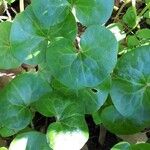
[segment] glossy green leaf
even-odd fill
[[[50,70],[48,68],[46,63],[45,62],[38,65],[38,76],[39,76],[44,80],[45,80],[49,83],[50,83],[52,79]]]
[[[43,26],[37,19],[34,14],[31,6],[28,6],[26,10],[17,16],[14,20],[11,31],[11,36],[10,38],[14,56],[19,60],[22,62],[29,64],[37,64],[41,63],[45,61],[45,52],[47,48],[48,42],[49,41],[50,42],[57,37],[64,37],[70,39],[71,41],[75,39],[76,33],[76,23],[74,18],[72,14],[70,12],[63,22],[55,26],[49,27],[48,29]],[[71,24],[72,25],[69,29],[67,24]]]
[[[76,102],[75,104],[74,100],[69,100],[66,96],[62,97],[64,96],[57,94],[59,93],[52,92],[54,93],[44,95],[44,96],[39,99],[39,101],[37,101],[35,105],[38,112],[39,112],[45,116],[50,117],[55,116],[57,118],[61,119],[63,115],[63,112],[68,108],[73,109],[70,111],[74,111],[77,112],[76,107],[77,109]]]
[[[150,126],[149,125],[150,121],[149,115],[150,117],[150,103],[149,99],[150,91],[150,67],[148,67],[150,63],[150,46],[144,46],[136,49],[128,53],[121,57],[118,63],[114,72],[114,76],[111,93],[112,100],[115,106],[120,113],[124,116],[130,117],[131,119],[136,120],[137,124],[146,125]]]
[[[40,100],[36,102],[36,107],[37,111],[47,117],[54,116],[56,117],[57,122],[55,123],[50,124],[49,129],[48,127],[47,135],[50,147],[55,150],[60,150],[58,149],[65,150],[71,150],[69,149],[77,150],[82,148],[88,139],[88,129],[86,123],[82,114],[80,114],[80,110],[83,106],[77,107],[79,106],[75,101],[74,99],[67,99],[66,95],[65,97],[61,96],[57,93],[52,93],[41,97],[41,99]]]
[[[32,103],[36,101],[43,95],[51,91],[49,84],[37,76],[37,74],[26,73],[18,76],[7,85],[0,93],[0,117],[1,115],[0,122],[0,135],[5,137],[8,136],[12,135],[16,133],[27,126],[31,121],[33,115],[29,107]]]
[[[119,143],[114,146],[112,146],[114,147],[110,149],[112,150],[132,150],[131,147],[131,145],[127,142],[121,142]]]
[[[81,89],[85,87],[93,87],[97,86],[103,82],[109,75],[112,71],[116,63],[117,59],[117,42],[114,36],[109,30],[104,27],[96,26],[90,26],[82,36],[80,45],[81,47],[79,50],[75,48],[75,46],[69,41],[67,39],[61,38],[58,39],[50,45],[47,51],[46,58],[47,56],[47,64],[51,71],[53,76],[57,78],[60,82],[70,88],[75,89]]]
[[[7,148],[3,147],[1,147],[0,150],[9,150]]]
[[[75,15],[79,21],[80,22],[84,25],[88,26],[93,25],[98,25],[106,23],[106,22],[109,18],[111,15],[113,8],[114,4],[114,0],[85,0],[73,0],[72,3],[73,11]]]
[[[69,14],[70,4],[66,1],[68,0],[56,0],[58,1],[54,0],[32,0],[32,7],[35,14],[39,21],[44,27],[49,28],[51,26],[53,26],[65,20],[66,16]]]
[[[135,7],[131,7],[133,6],[129,7],[126,13],[123,17],[123,20],[129,27],[134,28],[136,26],[137,22],[137,13]]]
[[[139,45],[140,43],[140,42],[137,37],[133,35],[129,35],[128,37],[127,35],[127,45],[129,48],[133,48]]]
[[[53,123],[48,127],[47,136],[49,143],[50,147],[54,150],[78,150],[82,148],[87,141],[89,136],[88,134],[88,130],[85,120],[84,122],[84,117],[76,115],[72,115],[72,116],[65,118],[63,118],[65,119],[55,123]]]
[[[123,116],[116,110],[114,106],[110,106],[108,107],[107,107],[102,111],[101,116],[101,121],[106,128],[110,131],[116,134],[123,135],[138,133],[140,131],[144,129],[144,127],[139,125],[135,122],[136,121],[129,118]]]
[[[9,150],[51,150],[47,142],[46,135],[42,133],[34,131],[29,132],[25,133],[24,133],[17,135],[13,141],[12,141],[10,145]]]
[[[83,106],[82,107],[80,110],[82,109],[82,113],[85,114],[90,114],[94,113],[100,109],[103,105],[105,102],[107,98],[110,88],[110,78],[108,78],[98,86],[93,89],[90,89],[88,88],[78,91],[78,93],[76,93],[76,98],[74,99],[76,99],[79,106]]]
[[[136,32],[137,37],[139,37],[141,39],[149,39],[150,41],[150,29],[145,29],[147,28],[139,30]]]
[[[6,69],[15,68],[19,66],[20,64],[17,60],[13,55],[13,52],[11,47],[9,37],[10,39],[10,31],[12,23],[8,22],[4,22],[0,23],[0,69]]]

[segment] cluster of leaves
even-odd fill
[[[12,22],[4,22],[0,23],[0,69],[4,69],[17,68],[23,63],[39,67],[37,72],[32,71],[18,75],[7,85],[0,91],[0,136],[7,137],[18,134],[10,145],[9,150],[25,149],[28,150],[71,150],[78,150],[82,148],[87,141],[89,136],[88,129],[85,119],[85,114],[93,115],[94,120],[98,124],[103,124],[107,129],[116,134],[131,134],[140,132],[150,125],[150,68],[146,66],[150,64],[150,45],[140,46],[120,57],[117,62],[118,50],[118,43],[119,39],[114,37],[111,24],[107,29],[104,25],[111,15],[114,4],[114,0],[93,0],[89,1],[81,0],[32,0],[32,2],[22,13],[18,14]],[[21,131],[26,128],[32,121],[37,111],[44,116],[49,117],[55,117],[56,122],[50,124],[45,134],[35,131],[25,132]],[[145,35],[149,36],[147,29],[137,31],[136,35],[141,41],[145,40]],[[80,37],[78,33],[77,21],[87,27],[85,31]],[[128,18],[126,13],[124,18]],[[80,41],[76,40],[77,36]],[[149,39],[148,36],[146,43]]]

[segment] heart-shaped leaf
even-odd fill
[[[51,93],[53,94],[43,96],[40,100],[36,102],[36,108],[39,112],[45,116],[49,117],[50,116],[55,116],[57,121],[58,122],[50,124],[49,129],[48,127],[47,135],[49,142],[50,147],[55,150],[71,150],[69,149],[77,150],[81,149],[84,145],[88,139],[88,129],[86,123],[84,119],[84,115],[80,114],[80,110],[82,106],[78,107],[79,105],[72,99],[70,100],[65,97],[59,96],[58,93]]]
[[[109,30],[104,27],[96,26],[90,26],[83,35],[81,39],[81,47],[79,50],[75,48],[73,44],[69,41],[66,39],[62,38],[58,39],[50,45],[48,49],[46,54],[48,67],[49,67],[51,71],[53,76],[55,77],[62,83],[70,88],[75,89],[80,89],[86,87],[93,87],[97,86],[103,82],[109,75],[112,71],[116,63],[117,59],[117,42],[114,36]]]
[[[64,98],[61,94],[61,96],[57,93],[54,92],[50,94],[47,94],[41,97],[35,104],[37,111],[39,112],[45,116],[50,117],[55,116],[55,117],[60,119],[61,118],[62,118],[64,110],[69,107],[70,107],[71,111],[73,111],[77,112],[76,108],[77,108],[76,104],[75,104],[74,100],[68,100],[67,97],[64,96]]]
[[[3,136],[8,136],[12,135],[16,133],[27,126],[30,122],[32,118],[32,113],[29,107],[32,103],[36,101],[43,95],[51,91],[51,89],[48,83],[44,81],[35,74],[30,73],[26,73],[18,76],[7,85],[0,93],[0,117],[1,115],[0,122],[0,134]]]
[[[0,23],[0,69],[9,69],[18,67],[20,64],[17,60],[13,55],[12,49],[11,47],[9,37],[10,39],[10,32],[12,24],[13,23],[7,22],[4,22]]]
[[[85,122],[83,117],[78,116],[74,116],[72,117],[67,118],[63,121],[54,123],[49,126],[47,133],[47,139],[48,137],[50,147],[54,150],[78,150],[82,148],[87,141],[88,139],[88,131],[87,126]]]
[[[138,132],[143,130],[145,127],[139,125],[135,122],[136,121],[129,118],[123,116],[116,110],[114,106],[110,106],[108,107],[107,107],[102,111],[101,116],[101,121],[107,129],[116,134],[123,135],[138,133]]]
[[[71,2],[73,9],[73,11],[79,21],[80,22],[85,25],[87,26],[94,25],[98,24],[98,25],[106,23],[106,22],[109,18],[111,15],[113,8],[114,4],[114,0],[85,0],[68,0]]]
[[[50,28],[48,27],[53,26],[65,20],[65,19],[69,12],[69,8],[70,4],[66,1],[68,0],[41,0],[43,1],[39,0],[32,0],[32,7],[34,12],[40,23],[47,28]]]
[[[41,63],[46,60],[45,59],[45,52],[47,48],[48,42],[50,42],[57,37],[64,37],[70,39],[71,41],[75,39],[76,33],[76,23],[74,18],[72,14],[70,13],[66,16],[65,20],[59,24],[55,26],[49,27],[48,29],[43,26],[38,20],[35,16],[32,10],[32,6],[28,6],[26,10],[17,16],[14,20],[11,31],[11,35],[10,38],[14,56],[23,63],[32,64],[37,64]],[[68,24],[72,24],[70,28],[68,28]]]
[[[150,103],[149,99],[150,91],[150,67],[148,67],[150,64],[150,46],[143,46],[129,52],[123,56],[122,56],[118,62],[117,66],[114,73],[114,78],[111,93],[112,100],[115,106],[120,113],[124,116],[130,117],[132,119],[137,121],[137,123],[150,126],[149,125],[150,121]]]
[[[9,150],[51,150],[51,149],[48,144],[47,142],[46,135],[42,133],[34,131],[29,132],[25,133],[24,133],[17,135],[13,141],[12,141],[10,145]]]

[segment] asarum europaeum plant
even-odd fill
[[[38,72],[33,71],[19,74],[7,85],[0,91],[0,134],[2,137],[17,136],[10,145],[9,150],[80,150],[87,141],[89,136],[88,129],[85,119],[85,114],[91,114],[97,124],[103,124],[107,129],[116,134],[129,134],[136,133],[141,131],[150,125],[150,46],[144,46],[133,50],[123,55],[117,62],[118,48],[118,43],[112,32],[104,26],[111,15],[114,4],[114,0],[32,0],[32,2],[22,13],[18,14],[12,22],[4,22],[0,23],[0,69],[6,69],[17,68],[23,63],[31,65],[38,65]],[[56,118],[56,122],[50,124],[47,130],[46,134],[35,131],[26,132],[22,131],[32,122],[35,112],[38,112],[44,116]],[[80,42],[75,42],[77,37],[77,21],[87,27],[85,31],[80,38]],[[111,98],[107,99],[109,93]]]

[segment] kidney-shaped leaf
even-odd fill
[[[42,22],[43,26],[47,27],[55,25],[61,22],[65,19],[69,12],[69,7],[70,5],[67,0],[32,0],[32,7],[34,12],[36,16],[40,22],[41,24]]]
[[[123,135],[132,134],[137,133],[145,128],[145,127],[139,125],[133,120],[123,116],[116,110],[114,106],[110,106],[108,107],[107,107],[102,111],[101,116],[101,121],[107,129],[116,134]]]
[[[46,135],[42,133],[34,131],[29,132],[25,133],[24,133],[17,135],[13,141],[12,141],[10,145],[9,150],[51,150],[51,149],[48,144],[47,142]]]
[[[13,55],[12,49],[10,43],[10,32],[12,24],[13,23],[7,22],[4,22],[0,23],[0,69],[9,69],[18,67],[20,64],[17,60]]]
[[[126,116],[137,120],[137,122],[144,125],[144,124],[149,126],[150,120],[150,101],[149,97],[150,93],[150,66],[149,68],[150,62],[150,46],[144,46],[136,49],[122,56],[118,62],[117,66],[114,73],[114,78],[111,93],[112,100],[115,106],[120,113],[124,116]]]
[[[57,37],[64,37],[70,39],[71,41],[75,39],[76,33],[76,23],[74,18],[72,14],[70,13],[66,16],[65,20],[59,24],[48,28],[45,28],[38,20],[34,14],[31,6],[28,6],[25,11],[18,15],[17,16],[14,20],[11,31],[11,36],[10,36],[13,53],[16,58],[22,62],[29,64],[38,64],[43,62],[45,57],[45,52],[47,48],[48,42],[56,38]],[[70,28],[68,28],[68,24],[72,24]]]
[[[73,11],[79,21],[80,22],[85,25],[87,26],[99,24],[99,25],[102,24],[106,23],[106,22],[109,18],[111,15],[113,8],[114,4],[114,0],[83,0],[73,0],[72,4],[73,8]]]
[[[30,109],[29,108],[30,104],[31,104],[36,101],[43,95],[51,91],[51,89],[48,83],[44,81],[40,78],[37,75],[37,74],[26,73],[18,76],[7,85],[0,93],[0,134],[3,136],[8,136],[12,135],[16,133],[20,130],[26,127],[30,122],[32,118],[32,113]]]
[[[81,39],[81,47],[79,50],[75,48],[73,44],[69,41],[66,39],[62,38],[58,39],[49,46],[46,56],[47,60],[48,67],[49,67],[51,71],[53,76],[57,78],[59,81],[70,88],[75,89],[80,89],[86,87],[94,87],[98,85],[103,82],[103,80],[107,78],[112,71],[116,63],[117,59],[117,42],[114,36],[109,30],[104,27],[96,26],[90,26],[86,31]]]

